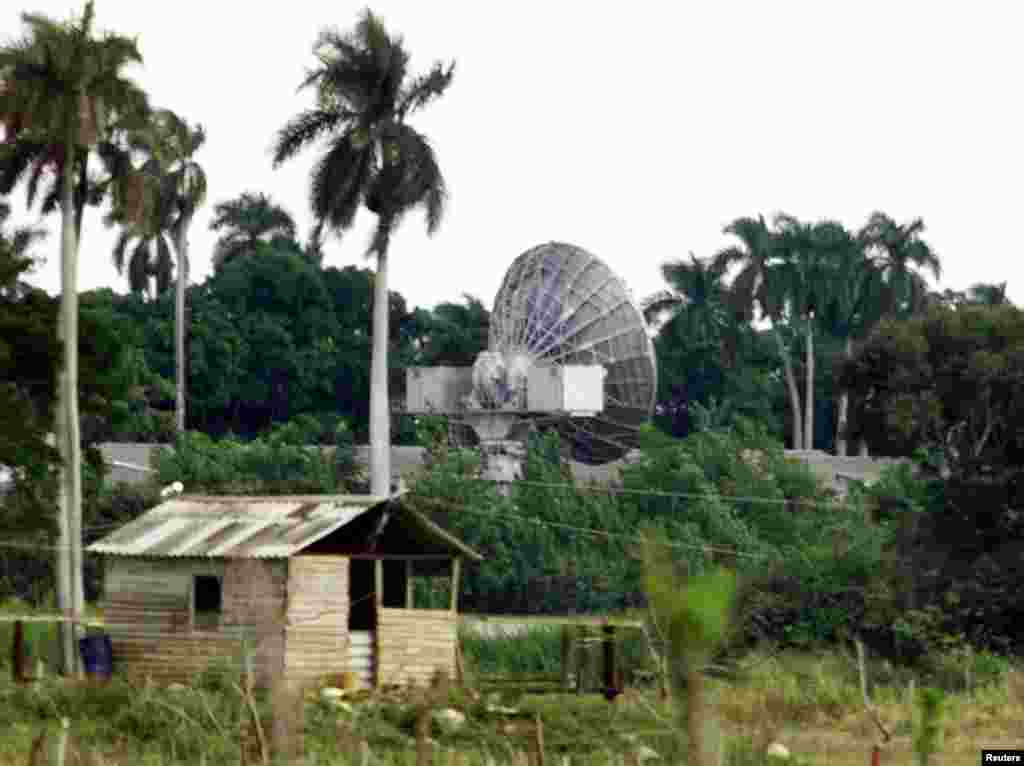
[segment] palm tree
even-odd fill
[[[822,229],[785,214],[780,214],[775,217],[776,236],[783,261],[779,268],[784,277],[785,298],[793,317],[803,319],[805,327],[805,359],[804,426],[803,449],[813,449],[814,424],[814,354],[813,335],[815,316],[819,301],[827,287],[826,257],[821,248]]]
[[[876,211],[859,233],[866,246],[873,264],[880,272],[884,286],[882,292],[882,313],[887,316],[904,316],[917,312],[923,307],[928,295],[927,286],[923,272],[930,272],[936,281],[941,277],[941,263],[939,258],[921,238],[925,228],[922,220],[918,218],[904,224],[899,224],[886,214]]]
[[[854,340],[864,338],[880,317],[880,305],[877,299],[880,276],[867,259],[862,241],[838,222],[824,221],[818,225],[819,242],[828,259],[828,273],[819,302],[818,322],[825,332],[843,342],[843,356],[847,361],[853,357]],[[846,428],[848,419],[849,393],[843,389],[838,398],[835,438],[837,455],[843,456],[847,454]]]
[[[205,133],[202,126],[191,127],[170,109],[156,112],[155,121],[158,137],[157,145],[165,155],[166,167],[161,170],[160,186],[163,191],[162,197],[170,197],[172,219],[169,227],[177,257],[175,317],[176,399],[176,429],[179,434],[185,431],[186,399],[185,311],[189,264],[187,235],[195,214],[206,198],[207,182],[205,171],[193,158],[205,142]]]
[[[669,285],[669,289],[654,294],[644,301],[642,306],[647,322],[651,323],[668,314],[666,321],[683,321],[685,335],[693,341],[695,346],[710,349],[723,349],[732,364],[739,336],[739,325],[734,309],[730,308],[729,289],[724,283],[725,271],[724,265],[712,259],[699,259],[691,252],[689,262],[680,259],[664,263],[661,268],[663,278]]]
[[[718,252],[713,258],[717,268],[725,270],[735,264],[740,264],[741,269],[731,284],[730,295],[734,308],[743,319],[748,321],[754,318],[755,309],[759,308],[762,316],[769,319],[772,332],[776,340],[789,395],[792,414],[792,447],[797,450],[804,448],[804,433],[799,392],[788,347],[782,337],[779,327],[785,311],[787,290],[779,259],[781,254],[778,239],[760,215],[757,219],[746,217],[736,218],[723,231],[739,239],[740,244],[730,246]]]
[[[7,140],[0,163],[8,180],[18,180],[36,159],[29,183],[38,182],[43,167],[55,167],[58,174],[59,207],[62,221],[61,252],[62,292],[58,330],[64,351],[59,379],[55,429],[62,462],[57,587],[60,608],[79,616],[84,606],[81,551],[81,459],[78,402],[77,254],[81,217],[88,191],[86,157],[113,124],[126,119],[144,123],[148,110],[145,94],[121,72],[129,64],[142,62],[134,40],[108,33],[99,38],[93,37],[93,5],[90,0],[81,19],[61,23],[37,14],[21,15],[29,34],[0,48],[0,110]],[[64,668],[72,672],[77,664],[73,628],[61,631]],[[112,179],[115,194],[127,197],[139,188],[127,178]],[[79,176],[79,198],[77,206],[74,191],[76,170]]]
[[[296,237],[296,225],[290,214],[271,200],[268,194],[245,192],[237,198],[215,205],[213,220],[210,225],[211,230],[218,231],[222,229],[227,230],[216,242],[213,257],[214,269],[219,270],[229,262],[243,255],[254,253],[262,242],[294,241]]]
[[[325,227],[339,236],[352,226],[357,211],[364,204],[378,219],[366,256],[376,255],[377,263],[374,298],[370,417],[371,441],[371,493],[384,496],[390,492],[390,429],[387,379],[388,325],[387,259],[391,235],[407,212],[421,206],[425,209],[428,235],[437,231],[443,214],[446,191],[443,177],[429,141],[406,122],[408,116],[442,95],[451,83],[455,67],[437,64],[425,75],[410,78],[407,69],[409,56],[400,37],[392,37],[374,14],[366,9],[348,36],[330,29],[322,32],[313,50],[320,64],[306,76],[301,88],[316,87],[317,105],[297,115],[279,131],[272,155],[275,168],[321,137],[329,135],[326,150],[312,171],[311,204],[318,231]]]
[[[941,261],[921,236],[925,228],[922,219],[916,218],[905,224],[899,224],[885,213],[875,211],[857,235],[865,247],[871,267],[876,272],[875,291],[879,311],[878,317],[906,317],[919,312],[927,306],[931,298],[924,272],[930,272],[936,281],[941,277]],[[868,455],[867,442],[861,439],[860,453],[863,457]]]
[[[151,201],[143,221],[135,223],[129,220],[125,211],[115,207],[103,220],[107,226],[120,226],[121,230],[112,252],[113,263],[119,274],[123,274],[127,265],[130,291],[144,295],[149,293],[153,279],[156,283],[152,294],[154,298],[167,290],[170,286],[174,270],[170,233],[173,211],[173,200],[157,193],[152,195]],[[150,176],[157,172],[156,160],[150,159],[141,170]],[[156,179],[147,179],[151,184]]]

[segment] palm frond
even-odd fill
[[[273,157],[272,164],[275,169],[325,134],[338,128],[354,118],[354,113],[347,109],[340,107],[332,110],[318,109],[305,110],[293,118],[279,130],[272,151]]]
[[[152,274],[156,278],[158,294],[162,294],[171,286],[174,275],[174,259],[169,245],[165,236],[160,235],[155,238],[157,255],[152,268]]]
[[[422,108],[443,94],[453,81],[455,65],[453,61],[446,67],[438,61],[428,73],[415,78],[403,89],[399,98],[398,113],[403,117]]]
[[[351,131],[347,131],[332,142],[330,148],[320,159],[311,173],[311,206],[315,221],[324,221],[334,232],[339,233],[351,226],[363,198],[364,192],[371,180],[376,151],[372,143],[358,150],[351,139]]]
[[[44,144],[27,140],[0,144],[0,195],[9,195],[26,174],[30,172],[35,165],[40,164],[46,153],[46,148]]]
[[[126,251],[132,237],[127,230],[123,229],[119,234],[112,252],[112,258],[113,264],[119,275],[123,274],[125,263],[125,257]]]
[[[132,292],[145,293],[148,287],[150,272],[150,239],[140,238],[128,260],[128,270],[129,286]]]

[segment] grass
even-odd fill
[[[100,753],[107,765],[239,763],[238,731],[247,713],[238,691],[213,669],[188,689],[173,690],[115,680],[101,687],[78,685],[51,676],[32,687],[14,687],[9,666],[10,626],[0,625],[0,766],[24,766],[37,736],[53,732],[64,717],[81,749]],[[765,766],[764,748],[772,741],[783,742],[794,755],[789,764],[865,765],[878,734],[863,707],[855,658],[850,652],[782,652],[763,649],[732,662],[730,676],[710,679],[726,766]],[[630,689],[612,705],[597,695],[554,694],[522,696],[510,691],[499,697],[453,688],[441,704],[463,711],[467,723],[456,732],[432,725],[433,748],[439,753],[461,752],[465,766],[510,760],[512,750],[523,746],[496,732],[497,715],[487,709],[497,704],[516,706],[525,716],[539,715],[544,722],[545,748],[552,758],[566,754],[575,763],[622,763],[623,755],[645,745],[661,755],[660,763],[685,763],[685,740],[673,723],[673,712],[652,689]],[[909,671],[877,661],[869,663],[870,695],[893,739],[882,758],[885,764],[914,764],[912,745],[916,714],[908,693],[910,682],[942,688],[948,693],[941,749],[933,764],[975,764],[982,747],[1017,747],[1024,736],[1024,673],[999,658],[972,656],[971,673],[964,673],[963,656],[932,657],[925,671]],[[421,699],[407,690],[357,697],[343,707],[327,704],[314,692],[304,702],[306,752],[313,764],[363,763],[345,742],[353,736],[367,742],[374,764],[414,763],[414,728]],[[463,653],[473,679],[485,674],[556,673],[562,648],[559,630],[541,627],[510,639],[481,639],[463,635]],[[644,668],[645,654],[636,637],[620,631],[622,666]],[[273,700],[257,695],[257,708],[264,723],[273,717]]]

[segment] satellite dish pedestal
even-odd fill
[[[482,458],[482,477],[501,484],[503,494],[507,494],[509,483],[522,477],[521,463],[525,451],[520,443],[508,438],[513,427],[519,420],[514,414],[498,410],[476,409],[468,409],[460,414],[461,420],[475,432],[481,442],[479,446]]]
[[[480,440],[484,476],[505,485],[521,476],[521,462],[525,453],[520,426],[540,421],[544,427],[556,428],[575,450],[574,459],[597,465],[623,457],[636,444],[639,426],[651,416],[656,388],[656,360],[644,317],[623,282],[600,259],[573,245],[553,242],[530,249],[515,260],[504,277],[491,313],[488,350],[480,353],[472,367],[407,367],[406,413],[444,415],[472,428]]]

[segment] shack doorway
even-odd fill
[[[376,654],[376,636],[377,620],[374,561],[365,559],[350,559],[349,584],[349,621],[348,642],[349,668],[363,688],[373,688],[377,661]]]
[[[370,631],[376,629],[377,619],[375,591],[375,561],[367,559],[350,559],[349,593],[349,630]]]

